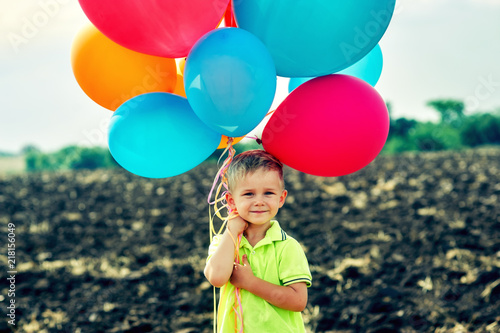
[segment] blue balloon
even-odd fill
[[[185,98],[169,93],[147,93],[133,98],[125,102],[115,111],[110,120],[108,140],[110,152],[116,161],[125,169],[139,176],[150,178],[163,178],[179,175],[197,166],[215,151],[221,139],[221,135],[210,129],[196,116]]]
[[[344,74],[353,76],[361,79],[368,83],[374,87],[378,81],[382,72],[383,64],[383,58],[381,49],[378,43],[367,55],[357,62],[347,68],[336,73],[337,74]],[[304,78],[290,78],[288,88],[289,93],[291,92],[300,85],[314,78],[315,77],[308,77]]]
[[[354,1],[338,0],[247,0],[233,2],[234,13],[238,27],[247,30],[257,36],[267,47],[273,57],[278,75],[288,77],[313,77],[331,74],[348,67],[364,57],[379,41],[387,29],[393,14],[396,0],[358,0]]]
[[[237,28],[220,28],[205,34],[192,48],[187,58],[184,71],[184,84],[187,98],[194,111],[203,122],[216,131],[230,137],[242,136],[248,133],[258,125],[268,112],[273,101],[276,89],[276,70],[271,56],[266,48],[259,39],[247,31]]]

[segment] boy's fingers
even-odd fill
[[[242,261],[241,264],[236,262],[234,262],[234,267],[243,266],[243,267],[248,265],[249,265],[249,261],[248,260],[247,255],[243,255],[242,257]]]

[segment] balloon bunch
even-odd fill
[[[275,95],[277,76],[290,77],[290,93],[271,116],[262,133],[262,146],[286,164],[303,172],[321,176],[339,176],[354,172],[369,164],[379,153],[387,139],[389,124],[388,112],[383,100],[374,88],[382,69],[382,54],[378,43],[388,27],[395,7],[395,0],[359,0],[355,2],[323,0],[181,0],[122,0],[118,6],[113,0],[79,0],[80,6],[92,23],[76,36],[72,49],[72,66],[75,77],[83,91],[98,104],[112,111],[108,138],[110,151],[117,162],[131,172],[144,177],[159,178],[174,176],[187,171],[199,164],[218,148],[223,148],[228,138],[243,137],[259,125],[268,113]],[[223,18],[226,27],[218,28]]]

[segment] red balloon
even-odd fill
[[[313,79],[296,88],[281,104],[271,117],[264,129],[262,139],[264,149],[278,158],[283,163],[302,172],[314,175],[329,177],[346,175],[357,171],[369,164],[381,151],[387,139],[389,128],[389,116],[385,102],[372,86],[360,79],[346,75],[334,74]]]
[[[138,52],[170,58],[178,58],[186,56],[193,45],[201,36],[217,27],[228,5],[229,0],[219,0],[215,1],[199,0],[125,0],[118,1],[111,0],[79,0],[80,5],[88,18],[102,33],[115,42],[125,47]]]
[[[230,0],[229,4],[224,15],[225,26],[228,27],[237,27],[237,26],[232,8],[232,0]]]

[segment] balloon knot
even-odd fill
[[[262,140],[258,138],[256,138],[256,140],[257,144],[262,145]]]

